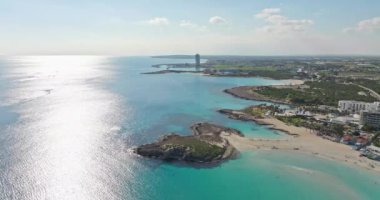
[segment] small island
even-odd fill
[[[242,133],[237,130],[209,123],[198,123],[191,126],[193,135],[189,136],[181,136],[177,134],[171,134],[163,136],[159,141],[149,144],[145,144],[140,146],[135,149],[135,153],[145,157],[149,157],[166,161],[183,161],[193,163],[217,163],[234,157],[238,152],[225,137],[226,136],[234,135],[239,137],[243,137]]]

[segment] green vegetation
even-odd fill
[[[379,147],[380,147],[380,140],[375,140],[373,143],[374,146]]]
[[[281,122],[282,121],[288,125],[289,125],[298,126],[296,127],[304,126],[306,122],[305,118],[300,116],[277,116],[277,120],[278,118]]]
[[[331,134],[338,135],[336,136],[342,137],[344,133],[345,128],[344,125],[338,124],[330,124],[328,128],[330,128],[327,130],[331,132]]]
[[[336,107],[337,106],[320,106],[322,107],[315,105],[311,105],[313,106],[303,106],[303,108],[307,111],[311,112],[312,113],[324,114],[325,115],[330,114],[334,114],[339,115],[340,112],[339,111]]]
[[[320,134],[324,135],[328,135],[338,137],[342,137],[346,129],[343,125],[339,124],[327,123],[321,123],[316,121],[312,119],[301,116],[277,116],[276,118],[285,123],[289,125],[291,125],[299,127],[303,127],[314,130],[318,131]]]
[[[371,89],[378,93],[380,93],[380,80],[372,80],[366,79],[363,79],[359,80],[354,80],[353,82],[355,83]]]
[[[339,72],[338,77],[344,78],[347,77],[364,78],[376,78],[380,77],[380,73],[378,72],[374,72],[362,71],[358,72],[346,71],[341,71],[343,72]]]
[[[247,107],[242,111],[250,115],[255,117],[260,118],[264,117],[264,116],[269,110],[271,113],[280,112],[280,108],[277,106],[271,105],[267,106],[266,104],[262,104],[260,105]]]
[[[297,99],[298,98],[306,95],[303,91],[299,90],[296,90],[292,88],[284,88],[266,87],[261,88],[263,89],[257,90],[255,91],[260,94],[274,99],[283,100],[290,100],[290,102],[296,101]],[[307,97],[303,97],[304,101],[309,101],[310,97],[306,98]],[[314,101],[314,100],[315,99],[311,100]]]
[[[262,117],[264,116],[265,112],[264,110],[258,109],[245,109],[244,112],[252,116],[261,118]]]
[[[265,77],[279,80],[282,79],[289,79],[294,78],[295,74],[292,73],[288,71],[283,70],[273,71],[269,71],[251,70],[250,73],[251,74],[255,76]]]
[[[289,79],[294,77],[296,73],[294,73],[289,70],[282,70],[272,66],[257,66],[239,65],[219,64],[214,66],[213,65],[213,69],[218,70],[230,70],[235,71],[239,73],[245,73],[251,76],[255,76],[266,77],[276,79]]]
[[[276,69],[274,67],[270,66],[256,66],[238,65],[233,65],[223,64],[220,64],[213,66],[215,69],[220,70],[236,70],[255,71],[275,71]]]
[[[365,124],[362,128],[362,130],[368,132],[372,132],[376,130],[376,128],[368,124]]]
[[[368,92],[358,86],[354,85],[341,83],[337,83],[333,81],[323,81],[321,82],[307,82],[304,84],[308,87],[296,88],[286,88],[264,87],[260,90],[255,91],[258,93],[271,98],[285,100],[292,103],[296,104],[307,105],[323,105],[336,106],[339,100],[353,100],[371,102],[375,101],[376,99],[368,94]],[[364,92],[368,95],[365,96],[357,94],[360,92]]]
[[[380,147],[380,137],[379,139],[380,135],[380,132],[377,133],[372,137],[371,142],[372,142],[374,146]]]
[[[296,77],[301,79],[328,80],[344,80],[349,78],[356,79],[379,79],[380,75],[380,57],[352,56],[304,56],[298,57],[276,56],[267,56],[263,57],[259,56],[206,56],[208,60],[207,63],[211,70],[228,70],[229,72],[228,76],[258,76],[267,77],[275,79],[287,79]]]
[[[177,138],[167,141],[167,145],[174,146],[182,146],[190,148],[192,150],[191,155],[192,157],[203,158],[208,158],[206,157],[213,158],[223,154],[225,150],[222,148],[216,145],[212,145],[206,142],[204,142],[196,138],[192,137],[180,137],[182,138]]]

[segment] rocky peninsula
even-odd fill
[[[276,103],[283,104],[287,104],[289,103],[284,100],[280,99],[276,99],[270,98],[266,96],[260,94],[255,91],[259,89],[264,86],[239,86],[241,87],[236,87],[228,89],[225,89],[224,92],[233,96],[243,99],[249,100],[262,101]]]
[[[234,157],[238,152],[234,146],[225,137],[233,135],[237,137],[243,137],[242,133],[237,130],[209,123],[198,123],[191,126],[193,135],[189,136],[181,136],[175,133],[163,136],[159,141],[149,144],[145,144],[140,146],[135,149],[135,153],[145,157],[149,157],[166,161],[182,161],[194,163],[216,163]]]
[[[279,88],[277,89],[286,88],[297,88],[305,83],[304,82],[303,80],[290,79],[288,80],[284,80],[284,83],[280,85],[264,86],[241,86],[228,89],[225,89],[224,92],[238,98],[249,100],[261,101],[268,102],[283,104],[290,104],[292,103],[286,100],[287,99],[280,98],[276,98],[263,95],[258,92],[258,91],[263,90],[270,88]]]

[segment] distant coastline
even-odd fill
[[[254,91],[257,89],[263,86],[239,86],[241,87],[237,87],[226,89],[225,88],[224,92],[238,98],[240,98],[248,100],[261,101],[275,103],[282,104],[286,104],[290,105],[290,103],[281,99],[274,99],[260,94]],[[287,79],[289,80],[282,80],[285,81],[281,84],[276,86],[295,86],[304,84],[304,80],[291,79]]]
[[[240,151],[249,150],[274,150],[296,152],[300,152],[308,154],[311,156],[317,156],[323,158],[337,161],[348,164],[352,166],[356,166],[370,170],[380,172],[380,163],[360,156],[360,152],[352,150],[349,146],[331,141],[318,136],[312,133],[310,129],[288,125],[281,121],[272,117],[258,118],[252,117],[240,111],[224,109],[219,111],[220,113],[224,114],[233,119],[247,121],[251,121],[263,125],[269,125],[271,129],[283,131],[289,135],[288,138],[279,140],[265,139],[252,139],[244,137],[240,137],[233,135],[223,136],[230,141],[232,145]]]
[[[191,73],[198,74],[202,73],[201,71],[197,71],[181,70],[159,70],[161,71],[145,72],[141,74],[160,74],[175,73]]]
[[[253,91],[254,87],[255,88],[257,87],[249,86],[241,86],[239,87],[231,88],[229,89],[225,89],[224,92],[233,96],[239,98],[247,100],[261,101],[274,103],[285,104],[290,104],[287,102],[282,100],[272,99],[259,94]]]
[[[221,135],[234,146],[238,151],[253,150],[276,150],[307,153],[311,156],[316,156],[345,163],[352,166],[356,166],[370,170],[380,172],[380,163],[361,156],[360,151],[354,151],[350,146],[328,140],[313,133],[312,130],[304,127],[298,127],[284,123],[272,116],[260,117],[253,117],[239,110],[222,109],[218,111],[232,119],[244,121],[251,121],[261,125],[265,125],[270,127],[270,129],[277,130],[287,133],[289,137],[280,140],[262,139],[252,139],[235,135]],[[276,98],[260,94],[255,91],[265,90],[267,86],[240,86],[232,88],[225,89],[224,92],[235,97],[248,100],[268,102],[279,104],[296,105],[293,103],[281,98]],[[260,77],[265,78],[265,76],[247,73],[240,70],[239,73],[231,73],[228,71],[222,72],[210,70],[201,71],[183,70],[176,70],[168,69],[154,72],[148,72],[143,74],[187,73],[191,73],[217,77]],[[268,78],[283,81],[280,85],[270,86],[276,89],[293,89],[306,87],[304,79],[281,79],[270,77]],[[176,67],[181,68],[182,64],[177,66],[175,64],[171,67]],[[186,64],[187,67],[192,66],[191,64]],[[184,58],[179,56],[177,58]],[[188,58],[192,58],[190,55]]]

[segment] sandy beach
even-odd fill
[[[241,87],[236,87],[228,89],[225,89],[224,92],[233,96],[244,99],[249,100],[262,101],[275,103],[284,104],[288,104],[290,103],[282,99],[274,99],[260,94],[255,91],[262,86],[239,86]],[[290,80],[283,80],[283,82],[277,85],[272,85],[272,87],[280,88],[289,87],[296,87],[299,85],[305,84],[303,80],[292,79],[288,79]]]
[[[255,139],[233,135],[223,136],[234,146],[240,151],[255,150],[289,151],[294,152],[306,153],[312,156],[316,156],[327,159],[330,159],[348,164],[354,166],[358,166],[373,171],[380,172],[380,162],[374,161],[364,157],[360,157],[360,152],[353,150],[350,146],[324,139],[314,134],[308,129],[301,127],[290,126],[277,119],[269,117],[271,118],[255,119],[257,123],[271,125],[273,129],[280,130],[289,133],[289,136],[281,140],[259,139]]]
[[[281,85],[300,85],[304,84],[305,81],[303,80],[293,79],[292,79],[285,80],[285,83]]]

